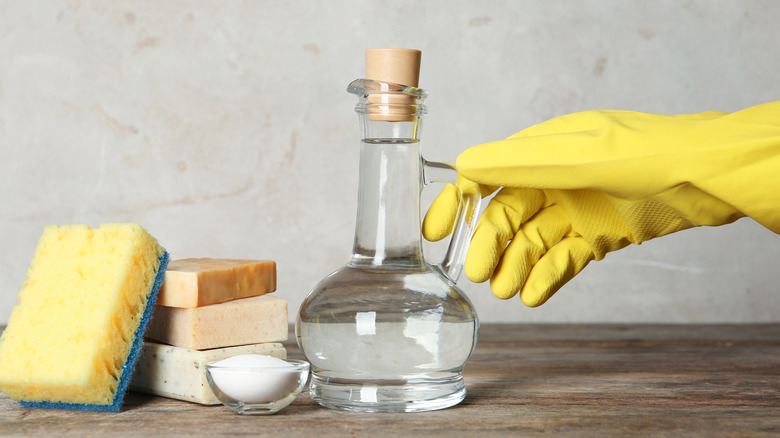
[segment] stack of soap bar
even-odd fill
[[[168,255],[156,240],[137,224],[108,224],[94,230],[86,225],[50,226],[45,228],[27,274],[27,280],[19,294],[19,303],[14,309],[0,341],[0,389],[26,407],[45,407],[93,410],[119,411],[143,340],[143,333],[162,282]]]
[[[287,301],[272,295],[276,287],[276,267],[273,261],[210,259],[186,259],[170,262],[162,290],[146,335],[148,341],[145,345],[139,373],[133,380],[131,389],[204,404],[219,404],[206,384],[203,364],[240,354],[260,353],[282,358],[287,356],[280,342],[288,339]],[[171,362],[182,362],[184,366],[171,366]]]

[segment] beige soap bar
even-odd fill
[[[276,265],[274,261],[196,258],[170,261],[166,271],[164,283],[159,293],[157,304],[170,307],[193,308],[270,293],[276,291]]]
[[[153,340],[184,348],[199,350],[251,344],[285,341],[288,335],[287,301],[271,295],[264,295],[189,309],[155,305],[153,316],[146,331],[146,336]]]
[[[150,342],[146,342],[143,347],[141,355],[137,363],[130,385],[130,389],[151,394],[208,405],[219,404],[219,400],[215,397],[208,384],[205,372],[204,364],[243,354],[260,354],[285,359],[286,352],[282,344],[276,343],[259,344],[199,351]]]

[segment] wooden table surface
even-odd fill
[[[23,408],[0,393],[0,436],[202,436],[239,435],[289,437],[301,436],[394,437],[462,437],[517,436],[593,437],[597,436],[708,437],[727,436],[780,437],[780,324],[738,325],[534,325],[482,325],[478,347],[466,367],[467,398],[457,407],[432,412],[404,414],[359,414],[321,408],[305,394],[274,416],[239,416],[222,406],[206,406],[130,392],[121,413],[101,413]],[[302,357],[293,340],[287,343],[290,358]]]

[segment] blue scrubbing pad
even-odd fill
[[[112,224],[93,230],[85,226],[47,228],[36,251],[25,286],[20,294],[20,304],[14,309],[7,328],[0,339],[0,389],[26,407],[57,408],[81,410],[118,412],[121,408],[144,340],[143,336],[163,281],[170,255],[145,230],[134,224]],[[64,325],[57,331],[50,327],[48,337],[40,337],[48,329],[40,325],[57,324]]]

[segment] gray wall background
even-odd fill
[[[0,319],[6,322],[44,224],[138,222],[155,235],[174,257],[271,258],[279,263],[279,296],[289,299],[291,320],[307,292],[321,278],[344,263],[351,249],[357,188],[357,120],[346,84],[363,75],[363,50],[372,47],[409,47],[423,50],[421,85],[431,93],[422,146],[428,160],[451,161],[468,146],[501,138],[554,116],[587,109],[621,109],[673,114],[712,110],[733,111],[780,98],[780,2],[768,1],[370,1],[145,1],[95,2],[74,0],[58,2],[0,1]],[[461,281],[485,322],[732,322],[779,321],[780,237],[746,218],[726,227],[690,230],[616,252],[589,267],[541,308],[528,309],[517,298],[506,302],[494,298],[487,286]],[[436,194],[433,187],[425,192],[426,202]]]

